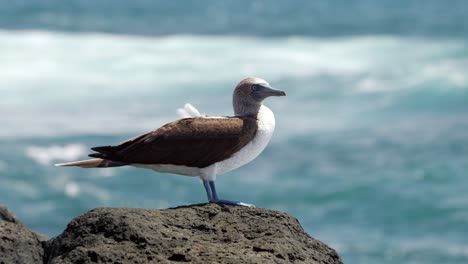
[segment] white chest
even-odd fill
[[[230,158],[212,165],[205,169],[209,170],[214,171],[216,175],[220,175],[240,167],[252,161],[265,149],[269,142],[271,138],[274,131],[275,125],[275,120],[273,112],[267,107],[262,105],[257,116],[258,120],[258,129],[256,135],[253,140],[236,153]]]

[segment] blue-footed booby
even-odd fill
[[[96,152],[89,155],[92,159],[56,164],[56,166],[76,166],[84,168],[100,168],[124,166],[131,166],[151,169],[158,172],[201,177],[209,202],[216,203],[253,206],[245,203],[220,199],[216,191],[215,184],[216,176],[223,174],[240,167],[255,159],[265,148],[270,140],[275,127],[275,119],[272,111],[263,104],[264,99],[273,96],[286,96],[285,92],[274,89],[264,80],[256,77],[251,77],[243,80],[236,86],[233,95],[234,116],[226,117],[215,117],[200,115],[196,109],[187,109],[199,117],[184,118],[169,123],[155,130],[135,137],[115,146],[102,146],[91,148]]]

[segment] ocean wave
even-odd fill
[[[68,197],[73,198],[77,197],[81,194],[84,194],[89,196],[94,197],[101,203],[105,203],[109,201],[110,201],[111,196],[109,192],[109,191],[99,187],[94,184],[83,182],[82,183],[73,181],[67,181],[63,186],[63,191]]]
[[[405,240],[400,241],[398,246],[393,253],[393,255],[407,256],[412,255],[417,255],[424,252],[430,252],[435,255],[444,255],[450,258],[459,258],[463,259],[468,260],[468,244],[462,243],[458,243],[454,241],[449,241],[445,239],[429,237],[417,238]]]
[[[101,31],[125,34],[164,35],[188,32],[195,34],[235,34],[269,36],[305,35],[326,36],[334,36],[360,34],[380,34],[391,33],[405,35],[453,36],[467,37],[468,25],[465,11],[468,7],[466,1],[452,1],[448,4],[435,0],[426,0],[424,6],[412,1],[392,0],[373,1],[365,0],[345,1],[337,3],[324,0],[310,1],[303,0],[289,1],[217,1],[213,0],[199,1],[190,1],[179,4],[160,0],[156,1],[138,0],[127,2],[117,2],[110,0],[93,1],[69,0],[65,6],[60,0],[49,0],[45,1],[35,0],[15,2],[1,0],[3,14],[0,20],[1,28],[29,28],[89,32]]]
[[[40,197],[40,188],[35,184],[31,182],[22,180],[11,180],[13,181],[7,183],[9,184],[7,185],[10,190],[14,190],[15,193],[27,198],[32,199],[39,199]]]
[[[77,180],[73,175],[69,174],[59,174],[49,178],[47,182],[50,188],[58,192],[63,194],[70,198],[75,198],[87,196],[88,197],[93,197],[101,203],[105,203],[109,201],[111,197],[110,191],[95,184],[85,180]]]
[[[33,219],[37,218],[41,216],[53,215],[57,209],[57,203],[49,200],[47,201],[37,201],[33,203],[26,203],[22,204],[19,208],[20,210],[19,215],[20,215],[25,219]],[[51,222],[51,219],[46,220]]]
[[[69,182],[65,184],[64,189],[65,194],[70,197],[75,197],[79,194],[81,190],[80,185],[75,182]]]
[[[51,165],[55,161],[69,161],[77,159],[83,156],[88,152],[88,148],[81,144],[68,144],[63,146],[55,145],[45,147],[39,146],[28,146],[25,150],[26,156],[38,163],[42,165]]]
[[[236,81],[247,75],[258,74],[274,81],[290,78],[305,78],[327,75],[346,77],[371,73],[397,77],[410,72],[417,72],[419,77],[428,78],[434,76],[441,77],[451,72],[449,78],[455,83],[466,85],[462,69],[468,64],[468,56],[460,56],[467,51],[464,40],[423,39],[392,36],[378,36],[327,38],[293,37],[273,38],[262,38],[227,36],[198,36],[180,35],[161,37],[126,36],[95,33],[81,33],[77,34],[36,31],[0,31],[0,36],[3,59],[0,65],[7,66],[2,74],[12,85],[0,86],[2,90],[12,90],[32,91],[38,89],[44,92],[51,91],[58,92],[50,98],[70,96],[88,97],[93,90],[93,96],[116,96],[132,94],[136,91],[162,92],[170,84],[172,89],[179,85],[224,82]],[[69,83],[65,86],[45,86],[35,81],[56,84]],[[113,88],[94,91],[98,85]],[[67,90],[78,88],[70,94],[64,93],[63,89]]]
[[[328,38],[294,37],[262,38],[230,36],[200,36],[178,35],[163,37],[150,37],[89,33],[59,33],[40,31],[4,31],[0,32],[0,66],[3,70],[0,79],[0,89],[3,95],[0,107],[0,116],[3,128],[0,137],[24,137],[31,136],[46,137],[85,133],[98,134],[140,133],[157,127],[175,118],[175,109],[187,102],[194,104],[209,115],[230,115],[232,89],[239,80],[250,75],[260,76],[288,91],[288,99],[294,101],[294,105],[276,100],[268,101],[286,115],[296,117],[291,120],[300,129],[340,128],[353,122],[354,117],[380,109],[391,108],[404,92],[422,93],[433,98],[442,94],[459,98],[459,91],[468,91],[468,78],[465,73],[468,63],[468,49],[463,40],[451,39],[430,39],[389,36],[372,36]],[[307,118],[306,112],[316,113],[314,119]],[[413,100],[429,99],[417,94]],[[23,130],[25,123],[36,129]],[[307,122],[296,122],[305,118]]]

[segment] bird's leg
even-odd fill
[[[210,188],[209,181],[207,180],[203,180],[203,183],[205,190],[207,194],[208,199],[210,202],[214,199],[213,198],[212,192]]]
[[[209,184],[212,194],[213,201],[217,201],[219,200],[216,190],[215,186],[214,181],[209,181]]]
[[[208,181],[210,190],[211,190],[211,195],[212,199],[209,199],[210,202],[215,203],[222,204],[237,205],[251,207],[255,207],[254,205],[241,202],[234,201],[224,200],[219,199],[217,194],[215,185],[214,181]],[[205,185],[205,181],[204,179],[204,183]]]

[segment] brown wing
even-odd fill
[[[227,117],[225,118],[191,118],[181,119],[167,124],[156,130],[129,140],[117,146],[98,147],[92,149],[100,153],[91,154],[90,156],[95,157],[132,164],[167,164],[182,165],[202,168],[226,159],[230,157],[252,140],[257,131],[257,120],[253,117]]]

